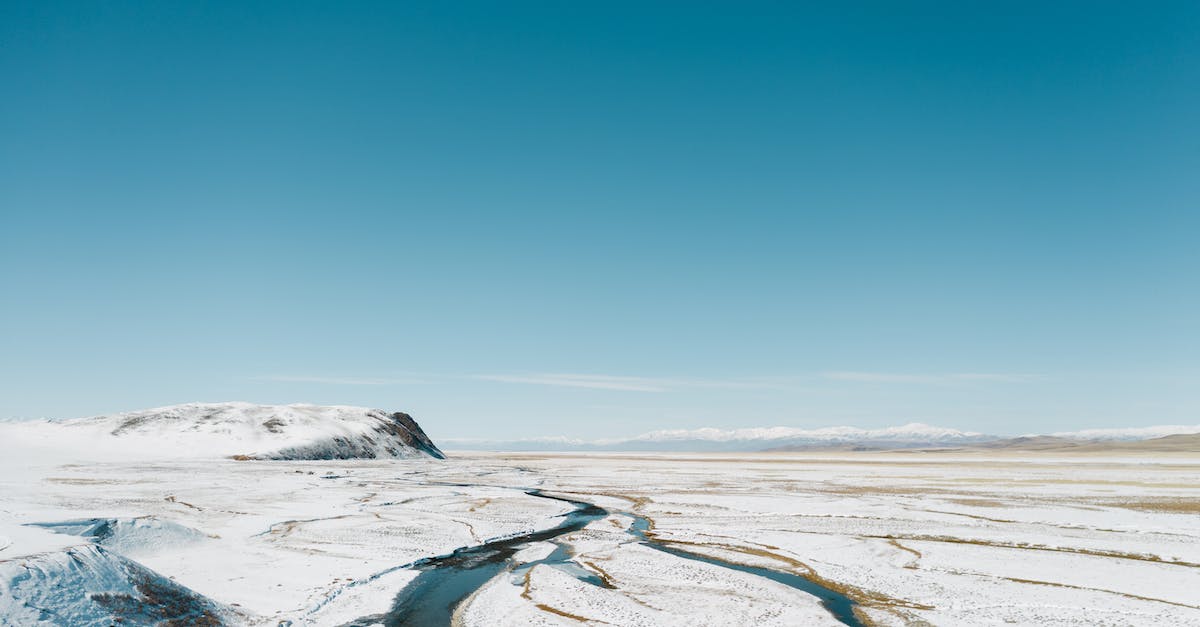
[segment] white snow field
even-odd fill
[[[522,454],[451,453],[447,458],[297,460],[231,459],[226,454],[270,453],[279,447],[219,447],[222,455],[138,443],[122,459],[110,444],[60,446],[22,425],[0,425],[0,625],[220,624],[279,625],[409,624],[504,625],[1200,625],[1200,454],[1172,453],[1117,456],[1026,453]]]

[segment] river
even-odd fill
[[[365,627],[382,624],[388,627],[438,627],[450,625],[455,608],[494,577],[515,567],[510,558],[518,551],[536,542],[550,541],[581,529],[591,522],[609,516],[608,511],[592,503],[548,495],[539,490],[526,490],[532,496],[565,502],[575,506],[574,510],[562,516],[562,522],[552,528],[459,549],[450,554],[418,561],[412,567],[419,575],[399,592],[389,612],[359,618],[346,624],[347,627]],[[739,564],[683,550],[648,535],[649,521],[643,517],[622,511],[634,519],[629,532],[643,544],[677,557],[701,562],[766,578],[818,597],[823,607],[838,621],[852,627],[861,627],[861,623],[853,613],[854,601],[839,592],[820,585],[797,574]],[[565,544],[561,544],[546,558],[518,567],[522,571],[538,564],[546,564],[563,570],[583,581],[604,587],[604,582],[570,560],[571,554]]]

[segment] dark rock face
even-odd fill
[[[119,593],[98,593],[90,595],[92,602],[110,612],[113,624],[143,624],[167,627],[218,627],[230,624],[227,620],[228,612],[223,613],[215,603],[167,579],[150,575],[150,571],[142,569],[134,570],[131,566],[131,579],[137,594]]]
[[[400,412],[396,412],[389,415],[380,416],[381,425],[375,429],[379,433],[392,435],[397,437],[407,445],[422,451],[437,459],[445,459],[445,455],[439,450],[410,415]]]
[[[284,448],[267,455],[257,456],[244,456],[248,459],[295,460],[362,459],[391,458],[409,458],[427,455],[436,459],[446,459],[444,455],[428,437],[412,417],[404,412],[387,413],[376,409],[366,414],[375,421],[370,434],[347,437],[338,436],[304,445]]]

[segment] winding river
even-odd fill
[[[513,568],[511,557],[520,550],[536,542],[551,541],[560,536],[580,530],[591,522],[608,517],[609,511],[591,503],[548,495],[539,490],[526,490],[528,495],[569,503],[577,509],[562,516],[562,522],[554,527],[480,545],[460,548],[450,554],[418,561],[412,567],[419,575],[400,591],[388,612],[363,617],[346,624],[347,627],[367,627],[373,625],[423,627],[450,625],[455,608],[495,576]],[[803,591],[821,599],[821,604],[837,620],[852,627],[862,627],[853,612],[854,601],[842,594],[795,574],[734,563],[687,551],[657,540],[648,534],[649,520],[633,514],[621,512],[634,518],[630,533],[645,545],[674,556],[760,576]],[[536,564],[548,564],[564,570],[579,579],[602,587],[605,583],[570,560],[571,553],[563,543],[546,558],[518,567],[522,571]]]

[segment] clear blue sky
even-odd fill
[[[857,425],[867,427],[915,421],[999,433],[1200,421],[1200,3],[1099,2],[759,3],[388,3],[3,2],[0,8],[0,417],[76,416],[196,400],[359,404],[411,411],[434,437],[620,436],[658,428]]]

